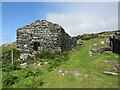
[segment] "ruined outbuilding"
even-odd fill
[[[112,48],[112,52],[115,53],[119,54],[120,56],[120,32],[115,33],[113,36],[110,37],[110,47]]]
[[[36,21],[21,28],[18,28],[17,31],[17,49],[22,50],[36,50],[34,51],[41,50],[53,50],[64,51],[68,51],[72,49],[72,48],[76,46],[76,41],[77,43],[76,39],[75,39],[68,35],[65,31],[60,25],[49,22],[45,20],[36,20]]]

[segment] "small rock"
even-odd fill
[[[97,44],[94,44],[94,46],[97,46]]]
[[[48,64],[48,62],[43,63],[46,64]]]
[[[105,63],[109,63],[109,61],[102,61]]]
[[[101,44],[105,44],[105,41],[101,41]]]
[[[74,76],[80,76],[80,73],[73,73]]]
[[[61,74],[62,71],[63,70],[59,71]]]
[[[68,73],[68,71],[65,71],[65,73]]]
[[[19,65],[23,68],[27,67],[27,63],[24,63]]]
[[[84,74],[84,76],[89,76],[86,74]]]
[[[38,64],[38,66],[43,65],[42,61],[41,63]]]
[[[65,74],[66,73],[62,73],[63,77]]]

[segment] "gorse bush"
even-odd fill
[[[18,80],[19,78],[17,76],[7,75],[7,76],[3,82],[4,87],[5,86],[15,84]]]

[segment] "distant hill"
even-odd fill
[[[95,38],[107,38],[117,32],[120,32],[120,30],[116,30],[118,31],[109,31],[97,33],[87,34],[87,33],[73,37],[76,38],[78,40],[79,39],[83,40],[87,40]]]
[[[2,44],[0,47],[2,46],[3,47],[9,46],[12,47],[16,47],[16,41],[13,42],[5,44]]]

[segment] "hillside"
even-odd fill
[[[102,72],[106,71],[118,73],[120,72],[116,70],[114,70],[114,66],[117,70],[118,66],[118,59],[120,58],[118,54],[115,54],[110,51],[92,54],[92,56],[89,56],[89,53],[88,53],[90,49],[96,50],[102,47],[108,47],[107,43],[101,44],[102,41],[106,41],[110,39],[107,37],[99,37],[93,38],[91,34],[90,34],[88,39],[85,40],[85,36],[84,39],[80,38],[80,36],[76,37],[75,38],[83,40],[83,45],[78,46],[69,52],[49,52],[51,51],[46,52],[36,53],[34,57],[29,57],[29,61],[22,61],[19,57],[19,55],[23,52],[17,51],[14,45],[11,48],[11,44],[10,46],[3,46],[3,56],[2,54],[3,62],[3,78],[2,82],[3,84],[3,88],[118,88],[118,76],[116,75],[111,75],[105,74]],[[14,65],[11,64],[11,52],[12,48],[14,51]],[[97,36],[103,35],[110,35],[114,33],[115,32],[105,32],[101,34],[97,34]],[[25,62],[29,63],[28,64],[27,67],[23,68],[20,67],[20,64]],[[34,51],[30,51],[29,53],[31,53]],[[27,51],[23,53],[28,53]],[[96,44],[98,45],[96,47],[95,43]]]

